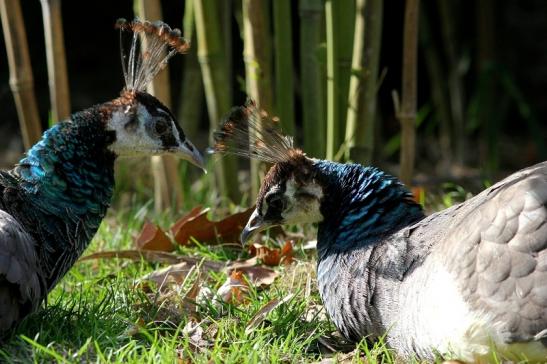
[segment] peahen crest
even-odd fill
[[[148,85],[159,72],[166,67],[169,59],[178,53],[186,53],[190,47],[189,43],[181,36],[181,31],[175,28],[171,29],[168,25],[161,21],[150,22],[137,19],[130,22],[122,18],[116,22],[116,28],[120,29],[120,51],[123,70],[125,81],[125,90],[133,92],[145,91]],[[130,49],[128,53],[124,48],[122,36],[123,31],[129,31],[133,32]],[[142,52],[139,50],[144,42],[146,46],[146,51]]]
[[[255,102],[249,99],[244,106],[234,107],[221,123],[219,130],[215,131],[214,136],[214,146],[208,150],[211,153],[232,154],[259,160],[270,163],[288,162],[296,156],[302,156],[303,152],[299,149],[294,147],[292,137],[283,135],[279,128],[279,119],[276,117],[272,117],[265,111],[259,110]]]

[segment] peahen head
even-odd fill
[[[410,193],[399,180],[373,167],[366,167],[356,164],[344,164],[309,158],[299,149],[293,146],[292,139],[281,134],[276,126],[277,121],[258,111],[251,101],[244,107],[234,108],[223,122],[220,130],[215,133],[215,145],[212,152],[235,154],[257,159],[273,164],[264,179],[257,197],[256,208],[242,233],[241,239],[243,243],[255,233],[275,225],[310,223],[320,223],[319,227],[335,235],[348,237],[352,234],[360,234],[361,238],[385,233],[391,229],[413,222],[423,217],[421,207],[412,198]]]
[[[212,151],[218,153],[229,153],[257,159],[273,164],[263,182],[257,200],[256,209],[252,215],[241,239],[244,240],[254,233],[275,225],[320,222],[323,218],[320,209],[324,193],[323,188],[315,178],[314,160],[310,159],[299,149],[293,147],[292,138],[283,135],[278,131],[276,119],[268,117],[266,113],[258,111],[255,105],[251,100],[243,107],[235,107],[221,124],[221,129],[214,134],[215,144]],[[249,145],[249,138],[256,140]]]
[[[110,115],[105,126],[106,130],[114,132],[114,140],[108,148],[118,156],[136,156],[159,155],[167,153],[173,154],[191,162],[199,167],[203,167],[203,158],[197,149],[186,137],[178,122],[169,109],[156,98],[146,92],[134,92],[124,91],[121,97],[106,105],[107,111]]]
[[[176,54],[186,52],[190,46],[181,36],[180,30],[171,28],[166,24],[160,21],[154,22],[136,20],[129,22],[124,19],[119,19],[116,25],[120,30],[121,55],[125,81],[125,87],[120,97],[105,105],[104,111],[107,115],[105,129],[115,132],[115,140],[108,148],[118,156],[131,156],[158,155],[168,153],[181,157],[202,168],[204,164],[201,154],[187,138],[176,119],[169,109],[153,96],[146,92],[147,87],[158,72],[165,68],[169,59]],[[129,52],[124,52],[122,35],[123,31],[132,31],[132,38]],[[146,49],[143,53],[139,48],[141,41],[146,44]]]

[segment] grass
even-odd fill
[[[363,362],[372,363],[397,363],[393,354],[381,341],[370,346],[365,340],[357,345],[349,347],[349,353],[333,353],[326,350],[325,337],[336,331],[322,308],[315,281],[315,252],[296,249],[296,264],[276,268],[280,274],[275,283],[263,290],[250,289],[248,300],[242,305],[220,304],[208,299],[199,304],[200,328],[192,330],[190,314],[171,301],[157,299],[135,284],[136,279],[165,265],[143,261],[135,262],[119,259],[86,261],[77,263],[55,289],[49,294],[47,306],[27,318],[0,348],[0,361],[19,363],[37,363],[48,362],[71,363],[225,363],[287,362],[314,363],[334,355],[334,362]],[[106,250],[117,250],[133,248],[133,238],[140,230],[145,219],[150,219],[165,227],[170,226],[176,217],[168,211],[159,215],[152,213],[152,203],[142,198],[148,193],[146,189],[138,190],[132,197],[116,196],[127,207],[111,209],[85,254]],[[198,245],[178,249],[178,253],[218,261],[246,258],[246,253],[233,247]],[[273,310],[262,323],[252,330],[247,330],[247,324],[265,304],[276,298],[280,300],[294,293],[291,299]],[[214,292],[226,281],[224,272],[210,272],[201,284]],[[463,192],[455,187],[448,190],[449,197],[433,198],[426,196],[430,203],[445,204],[458,200]],[[175,295],[180,300],[194,284],[197,274],[188,277]],[[211,196],[189,188],[185,195],[206,200]],[[201,182],[202,189],[208,188],[207,183]]]
[[[316,291],[307,297],[303,293],[304,285],[314,276],[314,263],[301,253],[302,261],[288,268],[280,267],[281,275],[276,284],[262,291],[251,290],[249,302],[239,306],[224,304],[220,306],[206,305],[200,306],[200,313],[206,324],[206,328],[215,331],[214,341],[204,333],[207,349],[196,348],[183,330],[190,319],[182,313],[176,320],[161,320],[161,307],[155,306],[140,288],[134,287],[135,280],[161,266],[143,261],[134,263],[122,260],[99,260],[77,263],[62,281],[50,294],[45,308],[27,318],[0,349],[0,358],[10,362],[22,363],[35,362],[161,363],[182,362],[224,363],[231,362],[312,362],[321,358],[317,349],[317,338],[333,328],[323,315],[307,315],[309,310],[318,306],[320,301]],[[149,210],[151,203],[128,210],[110,212],[86,253],[104,250],[131,248],[133,244],[132,236],[138,232],[145,218],[153,216]],[[270,312],[264,324],[247,334],[245,326],[261,307],[275,297],[282,298],[292,292],[296,293],[293,299]],[[202,256],[211,260],[233,259],[244,253],[221,247],[202,246],[182,249],[184,254]],[[215,291],[227,277],[221,272],[209,275],[205,285]],[[169,215],[154,216],[154,220],[168,225]],[[182,290],[187,290],[194,282],[190,280]]]

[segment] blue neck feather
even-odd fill
[[[21,201],[16,202],[18,206],[9,209],[35,238],[38,243],[39,257],[47,276],[49,287],[53,286],[58,278],[62,277],[87,246],[97,230],[110,204],[114,186],[114,174],[113,170],[115,155],[106,148],[115,138],[113,132],[104,130],[104,114],[97,106],[71,116],[73,121],[60,122],[45,132],[41,140],[30,149],[27,154],[11,172],[16,181]]]
[[[374,167],[366,167],[356,164],[342,164],[326,161],[317,161],[315,165],[318,171],[317,178],[324,188],[324,197],[320,208],[325,220],[319,225],[318,238],[318,249],[321,256],[332,250],[345,251],[365,245],[372,244],[404,227],[413,223],[424,217],[421,206],[414,201],[411,194],[399,180]]]

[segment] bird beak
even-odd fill
[[[181,143],[175,152],[175,155],[183,159],[188,161],[201,169],[206,173],[205,164],[203,157],[199,151],[189,140],[186,140],[182,143]]]
[[[264,222],[263,218],[259,215],[256,208],[249,219],[247,224],[243,230],[241,234],[240,239],[244,246],[247,242],[254,234],[267,228],[271,225]]]

